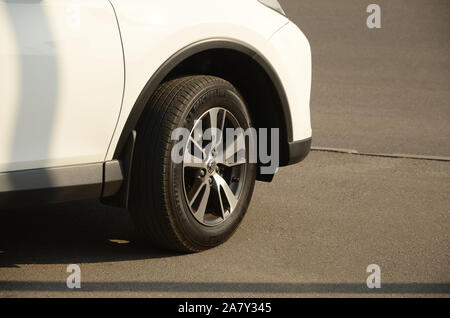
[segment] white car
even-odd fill
[[[286,17],[277,0],[60,0],[28,1],[0,0],[0,208],[7,209],[25,204],[30,205],[100,197],[103,203],[128,208],[135,223],[146,239],[158,247],[187,252],[201,251],[221,244],[229,238],[238,226],[247,210],[256,180],[271,181],[276,169],[263,171],[270,163],[260,150],[255,161],[251,161],[250,135],[244,134],[245,148],[234,146],[241,135],[233,137],[232,158],[241,152],[241,160],[228,160],[224,150],[227,129],[255,130],[258,140],[257,149],[267,149],[278,168],[304,160],[310,149],[311,131],[309,103],[311,83],[311,53],[308,41],[301,31]],[[179,150],[182,161],[174,161],[174,149],[181,141],[173,134],[179,127],[188,131],[188,139]],[[212,131],[208,143],[204,137],[208,128]],[[187,160],[187,154],[193,156],[199,160]],[[200,156],[193,155],[194,147],[200,152]]]

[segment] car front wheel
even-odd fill
[[[243,99],[235,88],[228,82],[220,78],[209,76],[190,76],[176,79],[163,83],[152,96],[138,125],[136,147],[131,174],[130,212],[136,225],[150,242],[157,247],[185,252],[197,252],[214,247],[228,240],[242,220],[248,208],[254,186],[257,166],[249,161],[249,137],[245,133],[251,126],[250,117]]]

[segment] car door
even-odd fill
[[[0,0],[0,172],[91,163],[103,161],[115,128],[120,110],[124,84],[124,61],[120,35],[114,11],[108,0]]]

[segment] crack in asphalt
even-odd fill
[[[345,154],[373,157],[388,158],[406,159],[419,160],[431,161],[450,162],[450,157],[440,156],[419,155],[409,154],[397,154],[393,153],[391,154],[379,153],[359,152],[358,150],[341,148],[316,147],[311,147],[311,151],[318,152],[329,152]]]

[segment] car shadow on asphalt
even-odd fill
[[[60,264],[110,262],[143,259],[174,257],[181,254],[159,250],[149,247],[139,236],[126,210],[104,206],[97,201],[91,200],[21,209],[7,210],[0,210],[0,267],[18,267],[22,264]]]

